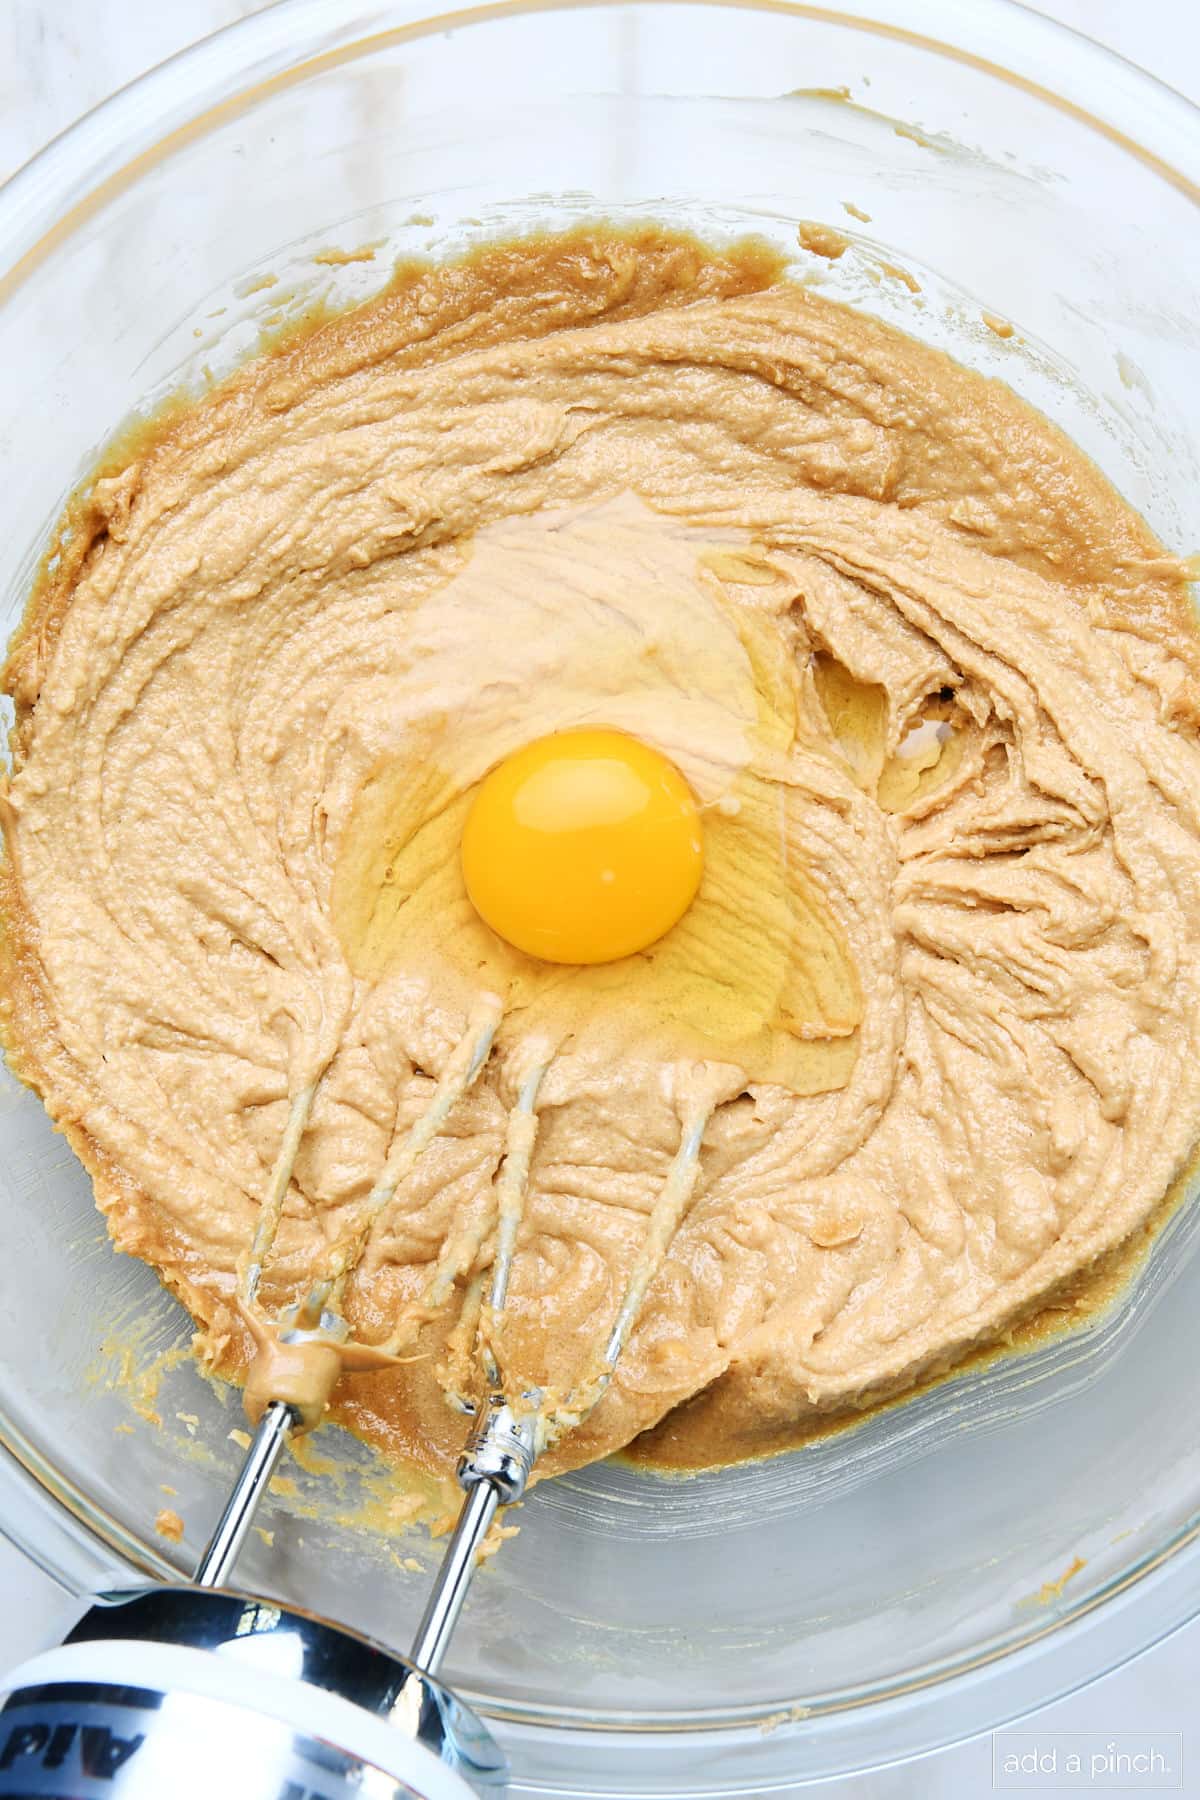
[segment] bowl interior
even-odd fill
[[[319,300],[343,304],[380,288],[398,256],[447,256],[484,238],[593,218],[664,219],[716,239],[756,231],[788,253],[794,276],[889,320],[1009,383],[1082,444],[1174,550],[1200,544],[1200,412],[1194,404],[1200,252],[1192,191],[1116,135],[986,62],[934,44],[945,8],[907,5],[908,35],[804,7],[653,4],[528,10],[499,6],[424,22],[414,7],[375,8],[367,18],[300,0],[167,64],[0,197],[0,335],[7,453],[0,499],[0,597],[11,628],[64,499],[118,425],[182,387],[198,389]],[[772,1462],[677,1483],[606,1466],[546,1486],[519,1513],[520,1533],[478,1584],[452,1652],[448,1675],[491,1714],[524,1725],[750,1728],[756,1769],[831,1773],[870,1758],[870,1730],[845,1708],[887,1701],[891,1752],[982,1728],[1018,1699],[989,1699],[964,1671],[1075,1617],[1188,1536],[1200,1507],[1200,1449],[1172,1377],[1200,1356],[1198,1216],[1184,1207],[1118,1308],[1077,1337],[995,1370],[967,1375],[842,1437]],[[111,1253],[82,1172],[33,1099],[6,1074],[0,1082],[0,1242],[11,1278],[0,1318],[0,1429],[20,1458],[126,1561],[189,1568],[236,1462],[240,1407],[180,1358],[189,1323],[145,1268]],[[241,1567],[245,1583],[298,1600],[404,1648],[423,1601],[435,1548],[387,1515],[395,1484],[360,1448],[330,1432],[267,1508]],[[1026,60],[1046,41],[1100,94],[1109,61],[1016,9],[987,5]],[[1194,1601],[1178,1580],[1120,1638],[1130,1653]],[[727,1775],[710,1754],[658,1777],[662,1791],[726,1791]],[[834,263],[799,248],[799,219],[834,224],[850,241]],[[183,1515],[185,1544],[173,1548],[153,1528],[164,1505]],[[1014,336],[998,337],[984,312],[1012,321]],[[1097,1645],[1088,1674],[1121,1651]]]

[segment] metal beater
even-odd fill
[[[394,1144],[356,1219],[305,1302],[272,1327],[273,1339],[288,1351],[325,1357],[332,1375],[346,1362],[394,1361],[417,1321],[442,1308],[494,1233],[491,1268],[469,1280],[446,1374],[445,1397],[475,1423],[456,1468],[463,1503],[407,1660],[310,1615],[226,1591],[239,1553],[290,1435],[315,1421],[287,1392],[268,1394],[233,1488],[191,1583],[120,1596],[91,1610],[65,1643],[12,1673],[0,1709],[0,1795],[45,1795],[57,1800],[211,1800],[214,1793],[255,1800],[453,1800],[504,1787],[505,1761],[481,1721],[436,1679],[496,1511],[520,1499],[542,1451],[583,1422],[603,1397],[695,1190],[702,1140],[715,1104],[727,1095],[718,1070],[693,1083],[681,1106],[681,1142],[654,1203],[616,1314],[595,1359],[564,1393],[551,1393],[504,1368],[504,1318],[536,1139],[538,1097],[550,1058],[530,1061],[507,1122],[504,1150],[487,1206],[443,1245],[420,1305],[381,1348],[353,1344],[340,1308],[346,1284],[392,1198],[488,1061],[501,1013],[497,1000],[483,997],[417,1120]],[[242,1311],[249,1316],[280,1225],[295,1158],[311,1111],[315,1082],[296,1096],[238,1285]]]
[[[445,1390],[450,1405],[476,1420],[455,1471],[465,1496],[411,1650],[412,1663],[429,1674],[438,1673],[496,1511],[522,1499],[537,1457],[564,1434],[582,1424],[604,1395],[695,1189],[702,1140],[720,1089],[702,1082],[683,1107],[681,1142],[648,1218],[644,1242],[627,1279],[620,1305],[594,1365],[562,1396],[505,1376],[501,1348],[510,1277],[524,1211],[536,1134],[538,1095],[550,1062],[542,1059],[528,1069],[508,1119],[504,1149],[492,1190],[493,1204],[468,1231],[448,1238],[419,1308],[422,1317],[444,1305],[456,1281],[468,1272],[490,1232],[495,1231],[495,1252],[486,1277],[468,1287],[458,1337],[474,1339],[474,1364],[484,1375],[486,1396],[481,1405],[453,1382]],[[349,1327],[326,1303],[339,1301],[347,1277],[400,1183],[433,1141],[487,1062],[500,1016],[499,1003],[486,997],[452,1055],[428,1105],[391,1153],[351,1232],[334,1253],[332,1272],[312,1291],[305,1316],[321,1315],[316,1331],[292,1325],[282,1339],[344,1343]],[[227,1578],[297,1418],[293,1408],[278,1398],[265,1407],[223,1515],[196,1571],[199,1586],[220,1586]],[[287,1181],[278,1164],[247,1268],[246,1295],[252,1301],[279,1222]],[[300,1133],[289,1130],[282,1154],[294,1159]],[[403,1339],[403,1324],[389,1341],[393,1348]],[[461,1371],[465,1346],[453,1347]]]

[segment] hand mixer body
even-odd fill
[[[471,1800],[471,1795],[504,1793],[505,1759],[481,1722],[454,1696],[407,1661],[355,1634],[271,1601],[195,1586],[177,1586],[117,1596],[87,1612],[65,1643],[13,1671],[0,1702],[0,1795],[45,1796],[51,1800],[301,1800]]]

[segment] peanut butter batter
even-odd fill
[[[18,714],[4,812],[5,1027],[10,1057],[89,1166],[116,1245],[153,1263],[203,1326],[214,1357],[236,1373],[263,1324],[342,1269],[335,1300],[379,1367],[342,1376],[337,1413],[385,1449],[443,1468],[464,1430],[442,1392],[464,1376],[508,1116],[533,1066],[548,1068],[520,1147],[530,1180],[503,1335],[506,1368],[567,1387],[605,1339],[696,1094],[710,1107],[698,1183],[611,1389],[546,1467],[598,1458],[669,1418],[711,1463],[753,1453],[785,1429],[902,1391],[997,1337],[1147,1220],[1200,1137],[1200,657],[1180,569],[1082,454],[1009,391],[893,330],[786,281],[767,252],[710,253],[668,231],[595,231],[489,249],[453,267],[404,271],[385,296],[282,347],[112,458],[71,509],[6,667]],[[502,756],[545,733],[585,723],[631,732],[673,759],[702,805],[706,870],[698,898],[673,932],[641,955],[583,970],[533,963],[490,933],[466,900],[456,846],[475,785]],[[411,1168],[396,1150],[481,1017],[496,1034],[475,1083]],[[249,1326],[237,1299],[260,1223],[280,1214]],[[316,1417],[324,1390],[287,1346],[269,1353]],[[366,1203],[389,1165],[401,1178],[373,1221]]]

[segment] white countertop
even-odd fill
[[[0,181],[84,111],[185,44],[258,9],[262,0],[4,0],[0,7]],[[1163,1740],[1183,1738],[1183,1793],[1200,1797],[1200,1627],[1200,1621],[1115,1674],[1024,1722],[1021,1729],[1042,1734],[1083,1733],[1098,1747],[1115,1737]],[[1200,7],[1195,0],[1045,0],[1040,10],[1096,38],[1188,94],[1200,98]],[[980,1800],[994,1792],[991,1739],[985,1738],[917,1763],[805,1790],[828,1800]],[[79,1604],[0,1538],[0,1671],[56,1640],[79,1610]],[[1072,1791],[1115,1791],[1111,1782],[1097,1781]],[[1066,1792],[1066,1788],[1038,1786],[1040,1792]]]

